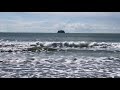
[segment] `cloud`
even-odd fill
[[[7,20],[9,21],[4,22],[6,21],[2,22],[4,21],[0,21],[0,31],[11,32],[40,32],[55,33],[58,31],[56,30],[63,29],[67,32],[72,33],[90,32],[103,32],[111,30],[115,31],[116,30],[118,31],[120,28],[119,26],[117,26],[106,24],[104,24],[100,23],[102,24],[93,23],[95,24],[91,23],[83,23],[75,22],[67,23],[63,21],[59,21],[60,22],[58,23],[57,23],[58,21],[46,21],[47,20],[43,21],[33,21],[17,20]]]
[[[7,18],[7,15],[8,13],[3,16],[0,13],[0,32],[39,32],[56,33],[58,29],[63,29],[67,32],[74,33],[88,32],[86,33],[93,32],[91,33],[98,32],[120,32],[120,25],[119,27],[120,19],[120,13],[118,12],[19,12],[21,13],[17,13],[9,14]],[[67,20],[66,18],[67,16]],[[72,17],[72,21],[71,19]]]
[[[77,16],[82,17],[102,17],[115,16],[119,16],[120,14],[119,12],[24,12],[28,14],[40,15],[44,14],[45,15],[53,15],[57,16],[55,15],[60,16],[66,16],[79,17]]]

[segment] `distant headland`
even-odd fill
[[[60,30],[56,33],[65,33],[65,31],[64,30]]]

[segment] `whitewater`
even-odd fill
[[[36,34],[30,33],[26,34],[18,33],[0,33],[0,78],[119,78],[120,76],[120,39],[119,41],[120,35],[118,34]]]

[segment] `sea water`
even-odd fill
[[[120,77],[120,34],[112,34],[108,33],[104,34],[92,33],[63,33],[0,33],[0,78],[109,78]],[[31,48],[35,48],[33,47],[38,47],[41,49],[39,50],[34,50],[36,51],[28,50],[28,48]],[[49,48],[47,49],[45,51],[45,48]]]

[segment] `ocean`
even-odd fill
[[[64,33],[13,33],[0,33],[0,78],[119,78],[120,76],[120,34],[100,33]]]

